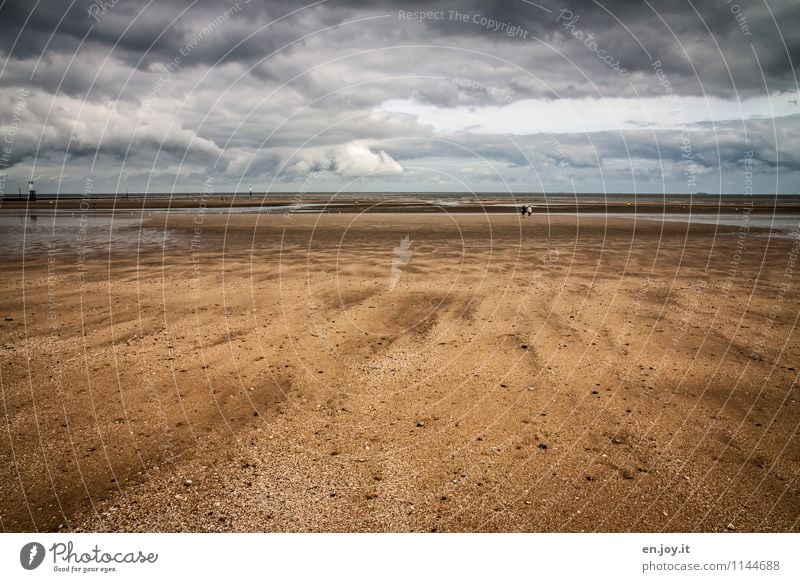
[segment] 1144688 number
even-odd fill
[[[743,561],[739,560],[737,565],[739,570],[748,570],[771,571],[775,571],[780,570],[780,562],[776,560],[774,561],[768,561],[762,560],[758,561],[754,560],[750,561]]]

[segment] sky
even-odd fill
[[[38,192],[60,194],[253,191],[258,192],[528,192],[785,194],[800,192],[800,92],[794,63],[800,60],[800,3],[796,0],[581,0],[420,2],[205,0],[0,0],[0,194],[15,197],[33,176]]]

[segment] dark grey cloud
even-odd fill
[[[796,89],[793,65],[800,51],[800,34],[792,24],[800,19],[800,5],[790,0],[767,3],[730,4],[716,0],[640,3],[623,0],[606,1],[576,0],[565,4],[548,0],[539,3],[546,11],[521,1],[401,2],[366,2],[333,0],[306,8],[290,1],[265,2],[240,0],[222,3],[205,0],[160,0],[156,2],[97,0],[53,0],[31,4],[18,1],[6,2],[0,10],[0,53],[13,58],[39,58],[45,45],[48,52],[74,53],[82,41],[81,51],[109,53],[131,65],[145,66],[174,58],[228,9],[240,12],[201,40],[185,59],[185,66],[209,65],[228,60],[254,63],[284,46],[287,53],[302,51],[307,34],[325,36],[334,55],[342,48],[353,49],[410,44],[443,44],[486,52],[486,59],[507,57],[522,68],[541,75],[540,59],[547,53],[561,51],[578,66],[574,67],[564,60],[544,73],[549,77],[559,69],[574,75],[577,69],[597,70],[597,58],[570,34],[579,31],[594,37],[599,45],[630,71],[649,75],[652,59],[660,59],[686,90],[710,92],[761,89],[759,62],[772,90]],[[524,30],[527,38],[510,38],[501,31],[472,21],[475,16]],[[427,10],[443,13],[444,18],[418,21],[399,19],[399,14]],[[90,9],[99,5],[108,5],[107,11],[90,16]],[[449,16],[453,10],[469,17],[467,23]],[[268,64],[254,71],[266,75],[272,70]],[[390,18],[363,21],[384,14]],[[732,6],[741,7],[735,15]]]

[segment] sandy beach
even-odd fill
[[[152,215],[144,227],[169,236],[169,245],[131,243],[126,247],[39,250],[2,259],[2,430],[0,434],[0,528],[4,531],[700,531],[800,531],[800,443],[798,241],[750,229],[617,218],[502,214]]]

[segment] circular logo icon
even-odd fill
[[[43,545],[37,542],[30,542],[23,546],[20,552],[20,562],[23,568],[27,570],[33,570],[40,566],[44,559],[45,555],[45,549]]]

